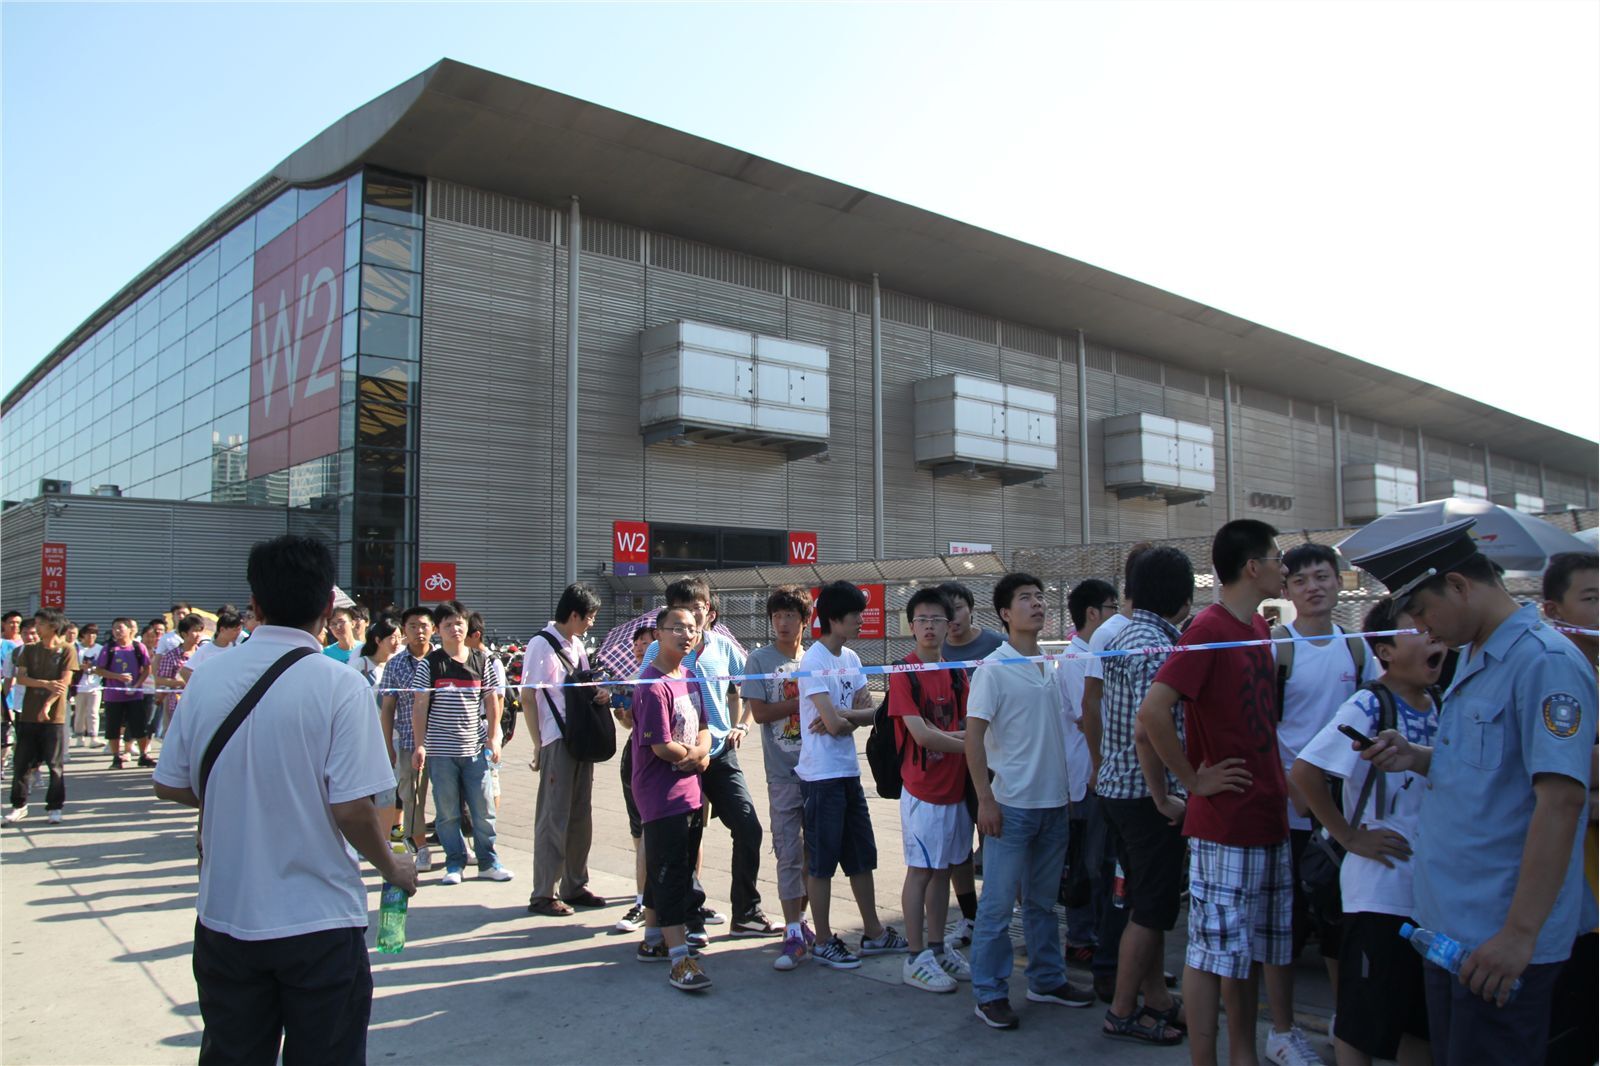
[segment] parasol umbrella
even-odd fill
[[[611,628],[592,659],[613,676],[619,678],[629,678],[637,674],[638,666],[633,656],[632,647],[633,636],[641,628],[655,628],[660,607]],[[742,657],[746,650],[729,629],[719,621],[713,625],[712,629],[734,643]]]
[[[1359,557],[1381,549],[1409,535],[1468,517],[1477,520],[1469,534],[1477,541],[1479,550],[1492,561],[1509,571],[1542,571],[1552,555],[1565,552],[1594,553],[1595,547],[1541,519],[1485,500],[1454,497],[1411,505],[1377,519],[1337,544],[1338,551],[1347,558]]]

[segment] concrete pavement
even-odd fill
[[[1102,1062],[1172,1064],[1187,1061],[1187,1052],[1108,1041],[1097,1035],[1104,1008],[1080,1010],[1024,1003],[1020,953],[1012,985],[1022,1025],[1016,1032],[991,1032],[973,1017],[969,986],[945,997],[915,992],[899,984],[900,957],[868,958],[857,972],[828,971],[809,963],[791,974],[774,972],[777,940],[714,939],[705,961],[716,987],[694,999],[666,985],[665,965],[643,965],[632,958],[637,936],[610,932],[633,893],[631,852],[614,761],[597,768],[592,886],[618,906],[558,920],[527,914],[535,782],[521,731],[505,753],[500,827],[502,858],[518,880],[439,886],[436,868],[411,903],[407,949],[400,956],[371,955],[376,986],[368,1058],[374,1062],[795,1063]],[[0,1060],[9,1063],[158,1063],[194,1061],[202,1032],[190,966],[195,880],[192,812],[155,800],[147,770],[110,771],[104,750],[71,752],[66,821],[50,826],[37,805],[32,819],[0,831]],[[900,927],[901,846],[896,805],[873,797],[870,803],[879,846],[878,899],[884,919]],[[704,880],[713,902],[726,911],[729,838],[716,822],[707,831]],[[1300,964],[1305,1024],[1324,1024],[1331,993],[1319,964]],[[853,943],[860,930],[845,880],[835,880],[836,927]],[[765,825],[765,787],[759,746],[750,746],[743,764]],[[760,886],[770,914],[779,912],[768,851]],[[1169,970],[1181,967],[1181,937],[1169,943]],[[261,847],[293,847],[293,841],[263,840]]]

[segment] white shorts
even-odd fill
[[[900,806],[905,866],[923,869],[941,870],[965,862],[972,854],[973,823],[963,802],[948,804],[933,804],[918,799],[902,787]]]

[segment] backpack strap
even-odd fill
[[[1376,809],[1383,810],[1386,794],[1386,774],[1374,767],[1370,768],[1352,815],[1351,828],[1358,828],[1368,799],[1376,788]],[[1397,709],[1393,693],[1379,681],[1362,684],[1361,689],[1372,693],[1379,706],[1379,731],[1396,728]]]
[[[1272,645],[1276,661],[1276,681],[1278,721],[1282,722],[1284,714],[1286,686],[1293,670],[1295,642]],[[1270,635],[1273,640],[1282,640],[1291,636],[1286,626],[1276,625],[1270,629]]]
[[[566,676],[570,676],[576,668],[566,654],[560,642],[546,630],[541,630],[537,635],[545,640],[553,648],[563,664],[566,668]],[[564,740],[567,729],[565,719],[558,709],[549,689],[539,689],[543,695]]]
[[[1345,639],[1355,670],[1355,687],[1352,692],[1358,691],[1364,683],[1367,663],[1368,648],[1364,638],[1346,635]]]

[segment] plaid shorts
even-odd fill
[[[1292,963],[1292,880],[1289,842],[1267,846],[1238,846],[1191,838],[1189,936],[1185,963],[1194,969],[1232,979],[1249,979],[1253,961],[1278,966]]]

